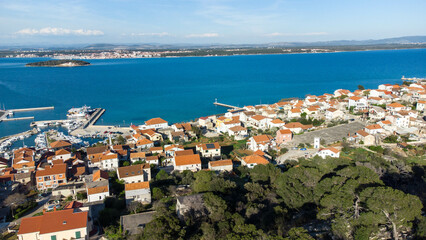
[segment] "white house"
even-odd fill
[[[327,120],[331,120],[336,119],[343,118],[344,115],[343,112],[335,108],[328,108],[325,113],[325,116]]]
[[[227,159],[227,160],[209,161],[208,166],[211,171],[218,171],[218,172],[222,171],[226,171],[231,172],[233,169],[233,165],[232,160]]]
[[[406,110],[406,107],[403,105],[399,103],[395,102],[390,104],[389,103],[386,107],[386,110],[393,112],[397,112],[402,110]]]
[[[255,127],[261,129],[266,129],[268,124],[268,123],[271,119],[268,118],[264,116],[260,115],[255,115],[250,118],[250,123]]]
[[[419,111],[424,111],[426,103],[426,101],[424,100],[419,100],[416,105],[416,110]]]
[[[53,160],[59,159],[66,160],[67,160],[72,157],[72,156],[71,152],[65,149],[60,149],[55,152],[55,156],[53,156]]]
[[[94,168],[92,167],[97,167],[101,169],[110,170],[115,170],[119,165],[119,155],[110,151],[108,151],[104,153],[91,154],[88,158],[89,162],[89,167]]]
[[[216,142],[217,143],[210,143],[200,144],[196,146],[196,151],[200,153],[202,157],[209,158],[216,158],[221,156],[221,149],[220,145]]]
[[[247,143],[249,149],[253,151],[261,150],[262,151],[268,151],[268,149],[274,146],[275,146],[272,136],[268,135],[260,135],[256,136],[250,137]]]
[[[175,157],[174,166],[174,170],[178,171],[182,171],[186,170],[195,171],[201,170],[201,163],[200,156],[197,154],[194,154],[190,155],[183,155],[177,156]]]
[[[228,133],[230,136],[234,136],[236,140],[240,140],[246,138],[248,135],[247,129],[244,127],[240,126],[236,126],[228,129]]]
[[[374,135],[382,132],[385,130],[380,126],[382,125],[377,124],[373,124],[371,125],[367,125],[364,130],[369,134]]]
[[[132,201],[136,201],[140,202],[144,204],[148,204],[151,203],[151,196],[150,185],[148,181],[144,182],[140,182],[130,183],[125,184],[125,194],[126,204],[130,204]]]
[[[105,198],[110,196],[108,179],[103,181],[86,183],[87,192],[87,196],[88,202],[92,202],[103,201]]]
[[[362,97],[354,96],[349,98],[348,107],[349,108],[354,107],[356,109],[362,109],[368,107],[368,104],[366,99]]]
[[[336,158],[340,157],[340,150],[337,149],[333,147],[328,147],[330,148],[324,148],[320,149],[316,154],[324,159],[327,157],[331,157]]]
[[[300,118],[301,116],[301,114],[302,112],[300,108],[294,108],[288,111],[288,118],[292,119],[293,118]]]
[[[134,183],[139,182],[150,181],[151,179],[151,172],[150,165],[146,163],[142,164],[140,164],[121,167],[117,168],[117,176],[119,180],[123,180],[126,183]]]
[[[152,118],[154,119],[150,119],[146,121],[145,120],[145,125],[140,126],[141,129],[161,129],[168,128],[168,122],[160,118]]]
[[[262,165],[266,165],[270,162],[262,156],[256,155],[258,154],[254,154],[242,158],[241,161],[242,166],[247,166],[248,168],[252,168],[257,165],[261,164]]]
[[[69,240],[74,239],[88,239],[91,228],[89,220],[89,215],[88,211],[76,211],[72,209],[60,210],[55,210],[51,212],[44,212],[43,215],[34,217],[22,218],[17,235],[18,240],[60,240],[65,239]]]
[[[268,122],[268,128],[280,128],[284,126],[285,124],[286,123],[279,119],[273,119],[272,121]]]

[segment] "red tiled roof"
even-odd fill
[[[43,234],[63,231],[81,228],[86,228],[88,223],[88,211],[80,212],[74,212],[74,209],[66,209],[66,210],[47,212],[40,216],[25,218],[22,219],[18,234],[23,234],[37,232]]]
[[[232,160],[227,159],[225,160],[211,161],[209,162],[211,167],[215,167],[226,166],[233,165]]]
[[[200,156],[198,154],[194,154],[192,155],[188,155],[176,156],[175,158],[175,162],[176,166],[190,165],[201,164]]]
[[[146,125],[150,125],[161,124],[166,123],[168,122],[160,118],[154,118],[146,121],[145,122]]]
[[[141,182],[131,183],[125,184],[125,191],[141,189],[149,189],[150,187],[150,185],[148,181],[144,181],[146,182]]]
[[[66,164],[58,164],[51,166],[47,167],[43,170],[40,170],[36,171],[36,177],[47,176],[61,174],[66,174],[67,166]]]

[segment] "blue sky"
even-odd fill
[[[101,0],[40,0],[36,1],[20,0],[0,0],[0,44],[73,44],[96,43],[258,43],[294,41],[353,40],[375,39],[404,36],[426,35],[426,0],[233,0]]]

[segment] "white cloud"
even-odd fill
[[[134,36],[153,36],[160,37],[169,36],[170,34],[166,32],[161,32],[159,33],[132,33],[129,35]]]
[[[220,35],[217,33],[204,33],[200,34],[191,34],[185,36],[188,38],[206,38],[217,37]]]
[[[265,36],[271,37],[286,36],[290,37],[293,36],[314,36],[327,35],[327,33],[325,32],[319,32],[301,33],[285,33],[273,32],[275,33],[266,34]]]
[[[21,31],[16,32],[16,34],[27,35],[72,35],[91,36],[104,35],[103,31],[97,30],[93,30],[75,29],[77,30],[60,28],[49,27],[45,27],[47,28],[36,29],[32,29],[28,28],[20,30]]]

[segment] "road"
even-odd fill
[[[26,214],[22,217],[11,222],[19,225],[20,224],[22,219],[24,218],[31,217],[36,214],[42,212],[44,208],[44,205],[50,200],[51,196],[51,194],[47,195],[49,196],[44,197],[39,200],[38,201],[38,206]]]

